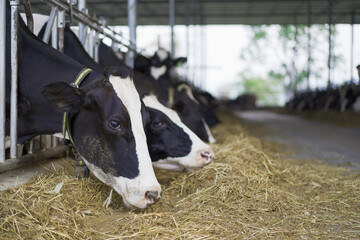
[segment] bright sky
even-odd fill
[[[263,46],[264,52],[267,57],[263,59],[264,63],[254,62],[245,62],[240,58],[241,50],[246,47],[250,38],[248,27],[241,25],[208,25],[201,27],[198,26],[189,28],[189,33],[190,53],[188,57],[189,78],[217,97],[227,94],[231,97],[236,97],[238,93],[234,87],[234,83],[240,80],[239,73],[244,69],[249,68],[254,76],[259,76],[266,77],[266,73],[271,69],[278,65],[277,55],[282,44],[277,40],[276,31],[280,26],[271,26],[270,34],[274,36],[271,41],[271,47]],[[350,79],[350,61],[351,29],[350,25],[337,25],[337,29],[338,33],[336,38],[334,50],[336,54],[342,53],[343,58],[333,72],[333,81],[338,84]],[[170,28],[167,26],[138,26],[137,31],[137,43],[138,47],[145,49],[145,54],[152,55],[157,48],[159,39],[161,47],[170,50]],[[313,51],[313,57],[316,59],[313,67],[318,66],[324,68],[321,75],[316,79],[314,75],[311,79],[311,85],[313,88],[326,86],[327,78],[327,51],[328,47],[327,36],[318,39],[318,46],[325,54],[320,55]],[[175,57],[186,56],[186,26],[175,26]],[[355,24],[354,39],[354,66],[352,67],[354,79],[358,79],[355,66],[360,64],[360,26]],[[298,56],[298,60],[297,65],[306,64],[307,55],[303,54]],[[127,27],[120,27],[125,37],[129,36]],[[201,53],[202,48],[203,56]]]

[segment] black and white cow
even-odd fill
[[[150,120],[145,127],[146,131],[147,141],[151,158],[155,167],[164,168],[170,170],[180,170],[184,168],[188,170],[197,169],[209,164],[214,159],[214,152],[210,147],[202,141],[187,127],[179,120],[179,117],[175,118],[176,113],[165,107],[153,96],[146,96],[141,92],[145,104],[150,114],[149,115]],[[114,75],[118,72],[118,67],[110,67],[105,70],[90,57],[86,52],[75,34],[66,26],[65,31],[64,42],[65,54],[100,73],[104,73],[108,76]],[[108,59],[100,58],[102,63],[111,64],[111,59],[116,57],[109,47],[105,47],[103,51],[111,51]],[[39,32],[40,37],[43,33],[45,28],[45,24]],[[133,78],[138,79],[139,77],[136,73]]]
[[[177,104],[173,104],[171,107],[177,111],[184,123],[204,141],[213,143],[215,141],[209,129],[208,124],[215,126],[219,121],[213,109],[213,106],[208,103],[204,98],[201,91],[179,77],[176,72],[175,67],[181,65],[187,61],[187,58],[182,57],[174,59],[171,57],[169,52],[163,49],[159,49],[153,56],[146,60],[145,61],[143,56],[141,62],[147,62],[147,64],[141,64],[140,70],[135,64],[135,69],[139,70],[156,80],[156,84],[160,86],[163,89],[162,94],[157,94],[161,96],[167,95],[167,98],[160,100],[164,103],[168,100],[169,96],[167,94],[169,88],[173,88],[178,91],[175,91],[174,99],[177,100]],[[198,91],[194,94],[195,89]]]
[[[126,68],[121,69],[117,75],[107,78],[93,71],[86,76],[79,88],[70,85],[85,67],[76,61],[46,45],[28,30],[20,17],[18,42],[19,56],[19,82],[18,89],[19,97],[18,120],[18,142],[22,143],[39,134],[54,134],[62,131],[63,112],[68,112],[69,118],[70,132],[75,146],[89,168],[97,178],[111,187],[122,196],[125,204],[130,207],[144,208],[156,202],[161,197],[161,188],[157,180],[152,167],[143,126],[149,121],[145,107],[141,101],[133,83],[131,71]],[[10,32],[10,8],[7,0],[7,31]],[[10,86],[10,64],[7,65],[7,86]],[[10,63],[9,43],[9,33],[7,39],[7,62]],[[9,90],[7,87],[7,95],[6,104],[9,105]],[[6,130],[9,134],[9,123],[6,121]]]
[[[196,99],[193,94],[190,86],[184,86],[188,84],[178,84],[171,75],[174,75],[172,71],[174,66],[186,62],[186,58],[171,59],[169,53],[162,49],[153,54],[155,55],[148,59],[141,55],[141,61],[138,59],[135,60],[143,64],[135,64],[135,68],[134,77],[135,82],[142,82],[137,85],[146,85],[153,90],[161,103],[177,111],[182,121],[188,127],[202,140],[206,142],[214,143],[215,141],[204,118],[204,110],[201,105]],[[103,52],[100,51],[98,56],[114,54],[109,51]],[[143,91],[139,90],[140,94]],[[142,67],[139,69],[139,65]]]

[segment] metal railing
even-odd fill
[[[7,171],[24,165],[31,161],[39,160],[56,156],[63,154],[67,148],[66,146],[58,146],[58,138],[50,136],[40,136],[40,143],[37,149],[34,148],[34,142],[30,140],[28,151],[29,154],[21,156],[20,152],[17,145],[17,109],[18,63],[17,54],[18,14],[19,0],[5,0],[10,2],[11,10],[11,32],[6,32],[6,2],[2,0],[0,4],[0,100],[0,172]],[[100,34],[110,39],[115,43],[119,44],[128,48],[131,53],[139,52],[133,42],[124,38],[121,33],[116,32],[106,25],[104,20],[93,17],[87,14],[86,5],[86,0],[78,0],[79,4],[79,9],[72,7],[72,0],[42,0],[51,6],[51,10],[47,27],[44,32],[43,41],[48,43],[51,35],[52,37],[51,46],[60,51],[64,52],[64,40],[65,14],[70,15],[70,18],[76,19],[79,23],[79,38],[92,58],[98,62],[98,49],[100,41]],[[7,159],[5,134],[6,136],[6,106],[6,34],[11,34],[11,78],[10,111],[10,150],[9,159]],[[42,150],[42,144],[44,138],[46,148]]]

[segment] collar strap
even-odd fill
[[[174,89],[172,88],[168,88],[168,101],[167,105],[170,109],[173,105],[174,101]]]
[[[62,131],[64,139],[65,139],[66,135],[66,131],[67,133],[69,138],[73,146],[75,147],[74,141],[73,140],[71,136],[71,132],[68,114],[67,112],[64,112],[63,117]],[[80,71],[76,78],[76,80],[72,83],[69,85],[71,86],[78,89],[82,82],[86,77],[92,70],[89,68],[84,68],[84,69]]]

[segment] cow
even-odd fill
[[[144,101],[149,113],[150,120],[145,127],[146,131],[147,142],[151,158],[153,162],[153,166],[160,168],[164,168],[168,170],[179,171],[183,169],[188,170],[198,169],[212,162],[215,155],[212,149],[194,134],[194,133],[173,115],[178,115],[158,102],[157,97],[147,97]],[[67,25],[64,32],[64,44],[65,54],[73,58],[83,64],[107,76],[117,74],[118,66],[105,68],[97,63],[87,54],[76,35],[75,35]],[[110,64],[112,55],[107,59],[103,59],[101,62]],[[44,32],[46,25],[40,30],[39,34],[40,38]],[[113,51],[109,48],[105,48],[105,51]],[[134,73],[134,79],[140,78]],[[145,97],[145,92],[140,93]]]
[[[152,167],[143,126],[149,121],[145,106],[142,102],[133,83],[131,70],[123,68],[115,75],[108,77],[89,70],[82,64],[48,46],[30,32],[23,21],[19,18],[18,40],[19,58],[19,75],[18,92],[19,96],[18,121],[18,143],[22,143],[40,134],[53,134],[61,132],[64,125],[68,127],[67,136],[72,142],[83,160],[95,176],[122,196],[125,205],[132,208],[145,208],[159,200],[161,195],[161,189]],[[7,43],[6,64],[7,74],[6,105],[10,104],[9,96],[10,76],[10,35],[7,33]],[[10,6],[6,0],[7,14],[7,32],[10,32]],[[9,122],[6,120],[6,133],[9,134]]]
[[[178,84],[174,83],[169,80],[170,73],[168,67],[174,66],[176,62],[182,62],[186,60],[180,58],[174,61],[169,59],[168,56],[164,61],[165,53],[163,50],[164,56],[159,57],[157,52],[154,56],[147,60],[143,55],[141,58],[143,62],[144,69],[138,70],[135,63],[134,75],[134,79],[136,86],[142,88],[142,86],[146,86],[146,90],[151,89],[161,103],[175,110],[179,115],[183,123],[191,130],[202,140],[206,142],[214,143],[215,141],[204,119],[204,111],[199,103],[194,97],[190,86],[184,86],[187,84]],[[122,61],[120,60],[116,60],[116,56],[112,49],[104,44],[99,50],[103,49],[103,51],[99,51],[99,62],[102,63],[101,59],[109,58],[113,60],[112,65],[120,65]],[[165,71],[156,69],[162,63],[166,63]],[[156,66],[147,65],[152,62]],[[137,90],[141,93],[143,90]],[[104,51],[104,49],[108,49],[108,51]],[[157,74],[153,73],[155,72],[160,72]]]

